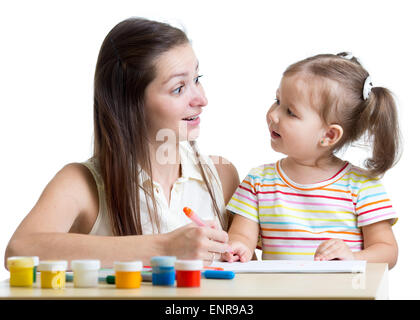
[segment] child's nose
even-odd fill
[[[271,123],[277,123],[279,120],[279,114],[276,110],[276,108],[272,108],[268,111],[267,116],[267,121]]]

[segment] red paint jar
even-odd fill
[[[203,260],[176,260],[175,264],[177,287],[200,287],[201,281],[201,271],[203,268]]]

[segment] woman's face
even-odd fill
[[[207,105],[207,100],[205,96],[204,89],[199,81],[198,66],[198,61],[189,43],[175,47],[158,57],[155,62],[156,76],[154,80],[148,85],[145,91],[145,107],[147,124],[149,125],[149,139],[154,142],[159,141],[166,141],[166,137],[169,139],[178,139],[175,141],[193,140],[197,138],[199,134],[200,115],[203,107]]]

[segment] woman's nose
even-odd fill
[[[190,105],[192,107],[200,106],[201,107],[207,106],[205,105],[209,104],[204,91],[202,87],[197,87],[192,90]]]

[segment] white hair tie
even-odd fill
[[[368,76],[365,80],[363,88],[363,99],[366,100],[369,98],[371,91],[373,87],[372,81],[370,76]],[[342,56],[341,57],[347,60],[350,60],[354,58],[361,66],[362,64],[358,58],[354,57],[354,55],[350,52],[344,52]]]
[[[352,53],[350,52],[345,52],[343,56],[341,56],[345,59],[350,60],[354,57]]]
[[[347,60],[352,61],[353,57],[361,66],[362,64],[359,58],[355,57],[351,52],[344,52],[342,56],[341,57]]]
[[[368,99],[370,94],[373,87],[371,78],[369,75],[365,80],[363,88],[363,99],[366,100]]]

